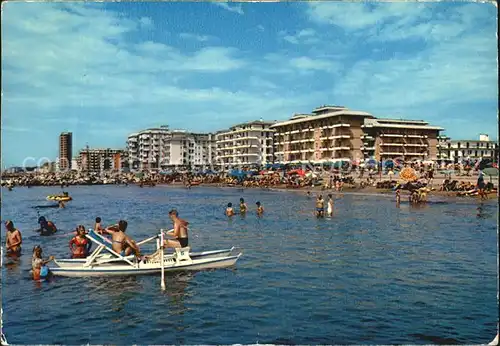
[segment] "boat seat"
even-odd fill
[[[185,247],[183,248],[175,248],[175,254],[176,259],[178,262],[185,261],[191,261],[191,259],[189,255],[190,251],[190,247]]]

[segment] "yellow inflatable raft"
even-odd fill
[[[61,201],[65,202],[73,200],[71,199],[73,198],[69,196],[59,195],[49,195],[51,196],[47,196],[47,200],[52,201]]]

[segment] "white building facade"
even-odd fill
[[[470,161],[468,160],[476,161],[483,158],[487,158],[495,161],[499,160],[496,156],[498,152],[498,143],[490,140],[489,136],[486,134],[480,134],[479,140],[446,140],[441,143],[441,155],[442,159],[453,162],[460,163],[464,161]]]
[[[191,133],[184,130],[170,130],[167,125],[159,128],[148,129],[129,135],[127,142],[130,168],[135,169],[147,170],[154,169],[163,169],[168,167],[183,166],[199,167],[206,166],[211,166],[215,158],[215,139],[213,134],[201,134]]]
[[[218,166],[224,169],[241,167],[245,166],[262,165],[273,162],[273,135],[275,131],[269,127],[275,123],[273,122],[260,120],[236,125],[225,131],[221,131],[216,134],[216,139],[217,155],[216,160]]]

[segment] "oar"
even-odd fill
[[[160,246],[161,254],[160,252],[161,270],[161,289],[164,290],[166,289],[164,273],[164,237],[163,230],[161,230],[160,235]]]

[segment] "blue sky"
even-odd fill
[[[59,132],[72,130],[74,138],[74,154],[88,143],[92,147],[124,147],[127,135],[140,129],[167,124],[171,127],[203,132],[223,129],[240,122],[262,118],[270,120],[286,120],[294,113],[308,112],[322,104],[335,104],[385,117],[423,119],[446,129],[446,134],[456,139],[477,138],[481,132],[497,140],[497,29],[496,9],[492,4],[469,3],[353,3],[327,2],[292,3],[115,3],[75,4],[7,2],[3,4],[2,27],[2,167],[21,164],[26,157],[56,159]]]

